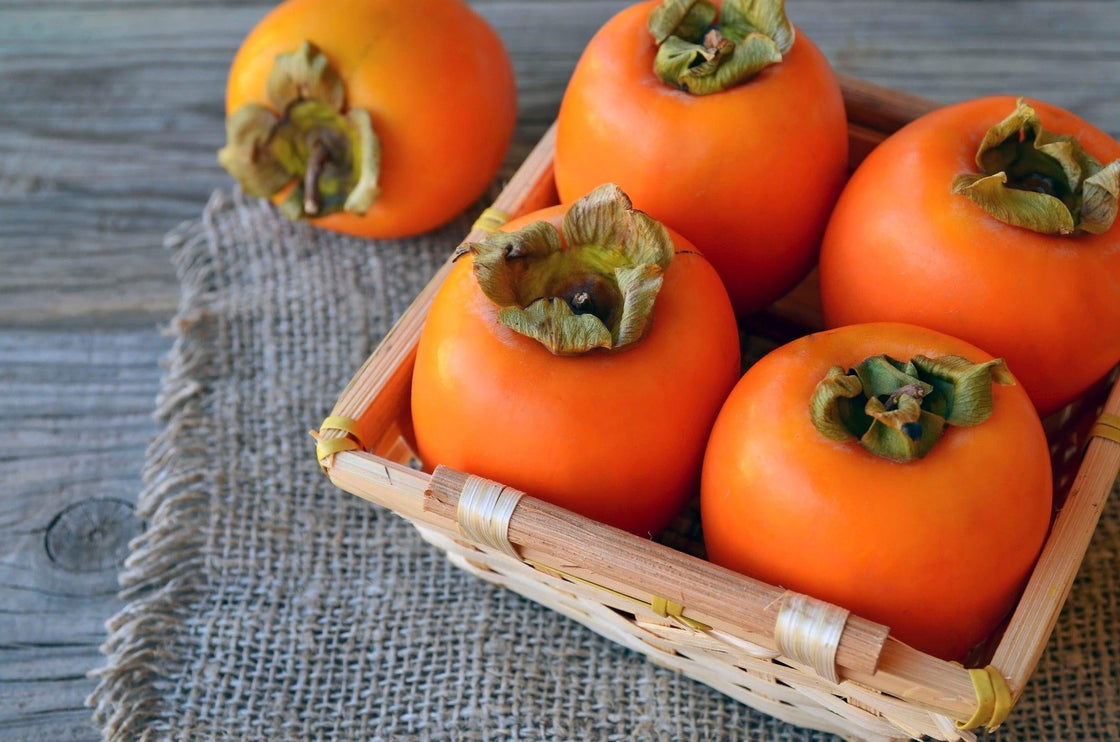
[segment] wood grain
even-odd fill
[[[139,475],[144,449],[157,428],[150,415],[159,378],[158,360],[168,343],[154,328],[113,330],[0,330],[0,483],[0,626],[0,739],[82,740],[96,738],[82,701],[93,686],[85,674],[102,662],[97,648],[104,639],[104,621],[118,609],[116,573],[122,554],[121,545],[138,532],[140,523],[128,516],[140,487]]]
[[[176,3],[171,0],[0,0],[0,482],[0,729],[0,740],[93,740],[83,699],[94,685],[84,674],[98,664],[103,621],[116,611],[115,567],[70,572],[49,558],[46,531],[68,509],[95,500],[87,514],[119,512],[114,502],[135,503],[145,445],[157,428],[149,416],[159,384],[158,360],[170,346],[158,330],[176,308],[179,292],[160,239],[167,229],[198,214],[211,190],[230,183],[213,158],[223,136],[221,101],[226,69],[240,39],[273,3],[254,1]],[[789,0],[790,15],[842,72],[946,103],[991,92],[1022,93],[1068,107],[1115,136],[1120,133],[1120,4],[1110,0],[994,2],[867,0]],[[514,59],[521,99],[517,136],[508,163],[516,164],[554,118],[567,77],[588,37],[626,0],[478,0],[473,3],[499,29]],[[115,561],[90,540],[96,528],[77,520],[68,533],[105,564]],[[119,528],[103,543],[120,542],[122,520],[107,518]]]

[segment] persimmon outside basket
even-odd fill
[[[970,669],[924,654],[892,638],[887,628],[819,601],[727,571],[699,558],[697,514],[687,515],[654,542],[609,527],[477,477],[439,467],[430,475],[411,467],[409,391],[417,341],[428,308],[451,263],[449,259],[349,383],[319,431],[317,453],[323,468],[335,486],[392,510],[412,522],[424,538],[444,550],[455,565],[564,614],[658,664],[686,674],[754,708],[797,725],[832,732],[851,739],[884,740],[928,736],[940,740],[975,739],[972,728],[997,726],[1022,692],[1048,641],[1120,467],[1120,382],[1102,385],[1047,421],[1060,504],[1048,540],[1015,611]],[[848,115],[853,168],[882,138],[937,106],[932,102],[848,78],[841,78]],[[547,132],[467,239],[483,239],[488,215],[514,217],[556,202],[552,171],[555,129]],[[773,344],[822,327],[813,277],[751,322],[745,333]],[[813,624],[832,628],[831,637],[813,633]],[[478,503],[491,505],[479,522]],[[472,508],[458,506],[469,497]]]

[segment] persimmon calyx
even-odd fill
[[[709,0],[665,0],[651,15],[646,26],[659,48],[654,63],[655,74],[666,83],[700,96],[723,91],[748,80],[769,65],[779,63],[792,46],[795,32],[785,13],[784,0],[725,0],[719,10]]]
[[[278,55],[266,85],[269,106],[247,102],[226,119],[227,143],[218,153],[219,161],[250,195],[267,198],[290,188],[280,206],[290,219],[319,217],[341,211],[364,215],[380,193],[379,180],[381,147],[368,111],[345,107],[345,86],[323,53],[306,40],[295,53]]]
[[[972,426],[981,424],[989,418],[993,409],[992,384],[1011,385],[1014,380],[1001,358],[978,364],[958,356],[927,357],[919,354],[906,363],[881,355],[868,358],[850,370],[835,365],[818,384],[810,401],[810,415],[816,429],[827,438],[839,441],[857,439],[865,449],[879,456],[901,462],[919,460],[931,451],[948,426]]]
[[[602,185],[572,205],[563,219],[562,232],[547,222],[535,222],[514,233],[494,232],[481,242],[467,244],[460,250],[472,253],[474,274],[484,294],[501,308],[497,320],[520,334],[534,338],[556,355],[579,355],[599,348],[609,350],[623,349],[641,340],[651,328],[655,301],[674,253],[673,242],[664,226],[641,211],[634,210],[628,197],[614,184]]]
[[[1042,233],[1068,235],[1077,231],[1098,234],[1110,229],[1117,215],[1120,192],[1120,158],[1105,166],[1085,151],[1073,135],[1051,133],[1043,128],[1036,111],[1020,98],[1015,109],[1008,117],[988,130],[977,151],[976,162],[980,172],[957,175],[952,185],[953,193],[965,196],[1001,222]]]

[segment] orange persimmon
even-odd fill
[[[941,658],[959,659],[991,633],[1014,604],[1046,537],[1051,509],[1051,474],[1047,443],[1039,419],[1027,395],[1001,363],[974,346],[941,333],[904,324],[878,323],[848,326],[803,337],[773,351],[749,369],[729,397],[716,422],[705,457],[701,498],[703,531],[710,560],[756,578],[825,600],[888,626],[897,639]]]
[[[1116,195],[1120,188],[1120,143],[1071,113],[1042,102],[1018,103],[1014,97],[990,97],[948,106],[916,120],[883,142],[856,170],[835,208],[821,249],[820,276],[823,310],[828,326],[883,320],[915,323],[957,336],[1006,359],[1043,416],[1076,398],[1120,361],[1120,224],[1115,223]]]
[[[509,58],[496,32],[462,0],[286,0],[274,9],[249,33],[232,63],[226,97],[228,143],[218,158],[251,195],[274,198],[291,218],[307,218],[322,228],[368,237],[397,237],[431,230],[461,212],[484,192],[499,168],[513,133],[517,113],[514,80]]]
[[[780,2],[744,3],[725,0],[719,13],[708,1],[694,4],[683,19],[665,18],[670,7],[653,0],[622,10],[595,34],[579,61],[564,96],[558,118],[555,169],[560,200],[567,202],[602,182],[616,181],[642,209],[691,240],[716,267],[740,316],[762,308],[791,289],[813,266],[827,218],[848,173],[848,141],[844,106],[837,80],[826,58],[806,36],[787,22]],[[743,74],[723,71],[743,53]],[[747,6],[766,17],[744,17]],[[714,72],[710,78],[694,75],[700,69]]]
[[[619,190],[605,185],[569,207],[557,206],[517,219],[462,254],[435,297],[419,341],[412,384],[412,417],[419,456],[427,468],[442,464],[504,483],[584,515],[646,537],[663,529],[697,492],[702,454],[713,419],[739,375],[739,344],[733,311],[715,270],[686,240],[631,207]]]

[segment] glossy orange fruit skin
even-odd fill
[[[846,327],[807,336],[775,350],[749,369],[731,394],[715,424],[704,462],[701,502],[705,541],[711,561],[751,576],[843,606],[864,617],[885,624],[896,638],[940,658],[957,659],[988,636],[1012,607],[1046,537],[1051,509],[1051,478],[1047,444],[1039,419],[1021,386],[994,387],[994,414],[980,426],[950,428],[928,456],[911,463],[895,463],[865,451],[856,441],[835,442],[818,433],[810,420],[809,401],[816,385],[832,365],[848,367],[881,352],[902,360],[918,355],[960,355],[977,362],[992,358],[972,345],[936,332],[903,324],[881,323]]]
[[[1120,222],[1101,235],[1051,236],[1003,224],[964,197],[949,192],[954,175],[975,171],[974,155],[987,129],[1007,116],[1016,104],[1014,97],[990,97],[945,107],[911,123],[878,146],[855,172],[835,208],[823,243],[820,261],[822,303],[827,326],[885,320],[916,323],[960,337],[1004,359],[1045,417],[1076,398],[1120,361]],[[1106,163],[1120,156],[1120,143],[1065,110],[1031,100],[1047,130],[1075,135],[1088,152]]]
[[[558,358],[537,342],[497,324],[498,309],[478,288],[469,254],[458,261],[435,298],[419,340],[412,387],[412,415],[419,455],[427,469],[442,464],[501,482],[581,514],[645,537],[663,530],[697,492],[701,461],[712,422],[739,374],[739,349],[733,311],[715,270],[692,247],[686,240],[674,234],[675,255],[656,301],[652,326],[645,339],[625,350]],[[559,227],[565,207],[554,207],[511,222],[505,229],[513,231],[533,221],[547,220]]]
[[[844,106],[839,86],[826,58],[801,31],[782,63],[768,67],[749,82],[720,93],[698,97],[666,85],[652,72],[656,49],[645,23],[658,2],[645,2],[621,11],[594,36],[578,63],[564,97],[558,119],[555,170],[560,199],[568,203],[602,182],[617,182],[636,205],[692,241],[717,268],[739,316],[761,309],[791,289],[813,266],[829,213],[848,174],[848,141]]]
[[[271,11],[250,33],[235,56],[230,72],[226,100],[227,114],[249,101],[267,105],[265,86],[276,55],[295,51],[303,40],[310,40],[326,55],[346,86],[346,106],[368,110],[382,146],[381,195],[364,215],[337,213],[311,221],[318,227],[365,237],[399,237],[429,231],[462,212],[485,191],[500,167],[514,130],[517,111],[514,77],[507,53],[494,29],[462,0],[330,0],[287,0]]]

